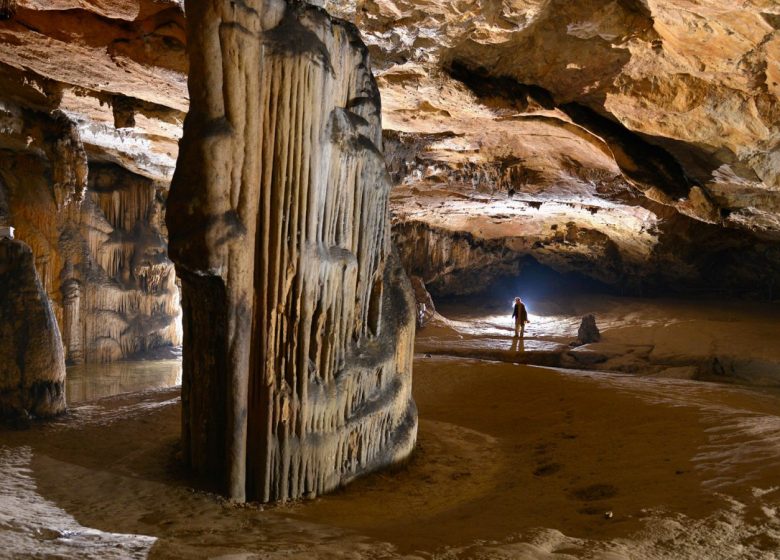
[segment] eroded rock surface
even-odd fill
[[[24,419],[29,415],[42,418],[53,416],[65,411],[65,364],[62,342],[48,297],[42,286],[37,274],[31,249],[21,241],[0,237],[0,418]]]
[[[89,0],[48,2],[21,0],[0,26],[0,192],[6,222],[16,227],[17,237],[31,246],[41,281],[53,303],[69,362],[118,360],[155,347],[181,344],[178,292],[172,263],[167,258],[167,233],[163,221],[165,200],[177,153],[182,121],[187,107],[183,12],[178,2]]]
[[[435,293],[457,293],[481,269],[488,277],[517,272],[522,257],[530,257],[560,272],[576,272],[635,292],[645,288],[717,289],[752,292],[779,280],[780,198],[780,36],[776,1],[752,0],[737,7],[725,0],[697,2],[585,0],[580,2],[527,0],[470,3],[433,0],[328,0],[325,6],[356,22],[369,45],[382,94],[390,169],[397,184],[393,194],[394,232],[408,270],[423,277]]]
[[[182,280],[184,315],[183,435],[185,457],[198,472],[222,475],[225,490],[232,499],[280,500],[315,495],[333,489],[360,474],[407,457],[413,447],[417,430],[416,410],[411,397],[411,366],[414,329],[414,302],[408,282],[390,247],[387,207],[390,186],[382,153],[379,94],[368,64],[368,54],[355,28],[302,3],[273,0],[246,5],[224,0],[187,3],[191,103],[168,205],[171,255]]]

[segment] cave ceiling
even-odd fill
[[[560,271],[578,271],[611,284],[642,276],[663,283],[702,284],[721,263],[726,283],[751,267],[776,270],[777,262],[767,259],[780,235],[780,32],[780,5],[772,1],[684,1],[630,0],[610,1],[514,0],[478,2],[368,0],[355,2],[325,2],[325,6],[356,22],[370,48],[382,95],[389,167],[397,182],[393,205],[399,243],[428,236],[424,249],[406,265],[430,280],[440,277],[423,255],[441,256],[440,270],[453,272],[463,248],[443,247],[447,231],[469,233],[468,253],[483,252],[489,243],[496,263],[524,253]]]
[[[516,271],[519,259],[529,256],[561,272],[578,272],[610,284],[653,283],[699,286],[716,281],[743,288],[763,275],[771,282],[778,273],[780,233],[780,4],[771,0],[578,0],[445,1],[441,0],[319,0],[325,9],[356,24],[369,48],[381,93],[388,168],[395,183],[391,201],[394,236],[408,270],[448,292],[446,278],[487,266],[497,274]],[[112,163],[165,186],[172,175],[187,99],[183,12],[178,1],[20,0],[13,17],[0,23],[0,149],[24,153],[43,149],[41,126],[30,127],[31,114],[60,109],[76,126],[90,162]]]

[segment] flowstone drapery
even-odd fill
[[[233,499],[279,500],[316,495],[336,487],[367,471],[404,459],[413,449],[417,430],[416,409],[410,393],[414,308],[408,281],[390,247],[387,207],[390,186],[382,155],[379,94],[369,68],[367,51],[353,25],[330,18],[324,11],[299,2],[207,0],[187,2],[191,103],[168,204],[170,253],[182,282],[184,318],[183,442],[185,458],[198,473],[224,476],[225,492]]]

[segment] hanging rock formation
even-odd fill
[[[62,342],[47,294],[43,289],[35,268],[32,250],[21,241],[0,237],[0,418],[24,419],[29,415],[41,418],[53,416],[65,411],[65,366]]]
[[[368,64],[368,54],[353,26],[330,18],[324,11],[301,3],[278,0],[244,2],[194,0],[187,4],[191,102],[168,204],[170,251],[182,281],[184,319],[183,440],[186,459],[197,472],[224,475],[224,489],[232,499],[282,500],[326,492],[368,471],[406,458],[416,438],[416,411],[411,395],[411,365],[414,330],[414,303],[408,281],[390,248],[387,206],[390,186],[382,153],[379,95]]]

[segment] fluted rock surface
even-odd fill
[[[176,1],[56,1],[18,0],[6,21],[0,21],[0,198],[4,201],[2,220],[16,227],[17,237],[30,245],[42,284],[51,298],[69,362],[117,360],[156,347],[181,343],[179,297],[172,263],[167,259],[167,233],[163,221],[164,207],[187,102],[185,78],[183,11]]]
[[[31,249],[20,241],[0,237],[0,418],[16,418],[29,415],[42,418],[53,416],[65,411],[65,366],[62,342],[48,297],[42,286],[37,274]]]
[[[182,280],[184,315],[183,439],[186,459],[198,472],[223,475],[225,492],[233,499],[279,500],[320,494],[370,470],[403,459],[411,452],[416,436],[416,410],[410,394],[414,304],[405,275],[390,250],[387,204],[390,185],[383,160],[379,95],[368,64],[368,54],[355,28],[305,4],[275,0],[238,3],[225,0],[194,1],[187,3],[191,103],[168,204],[171,255]]]

